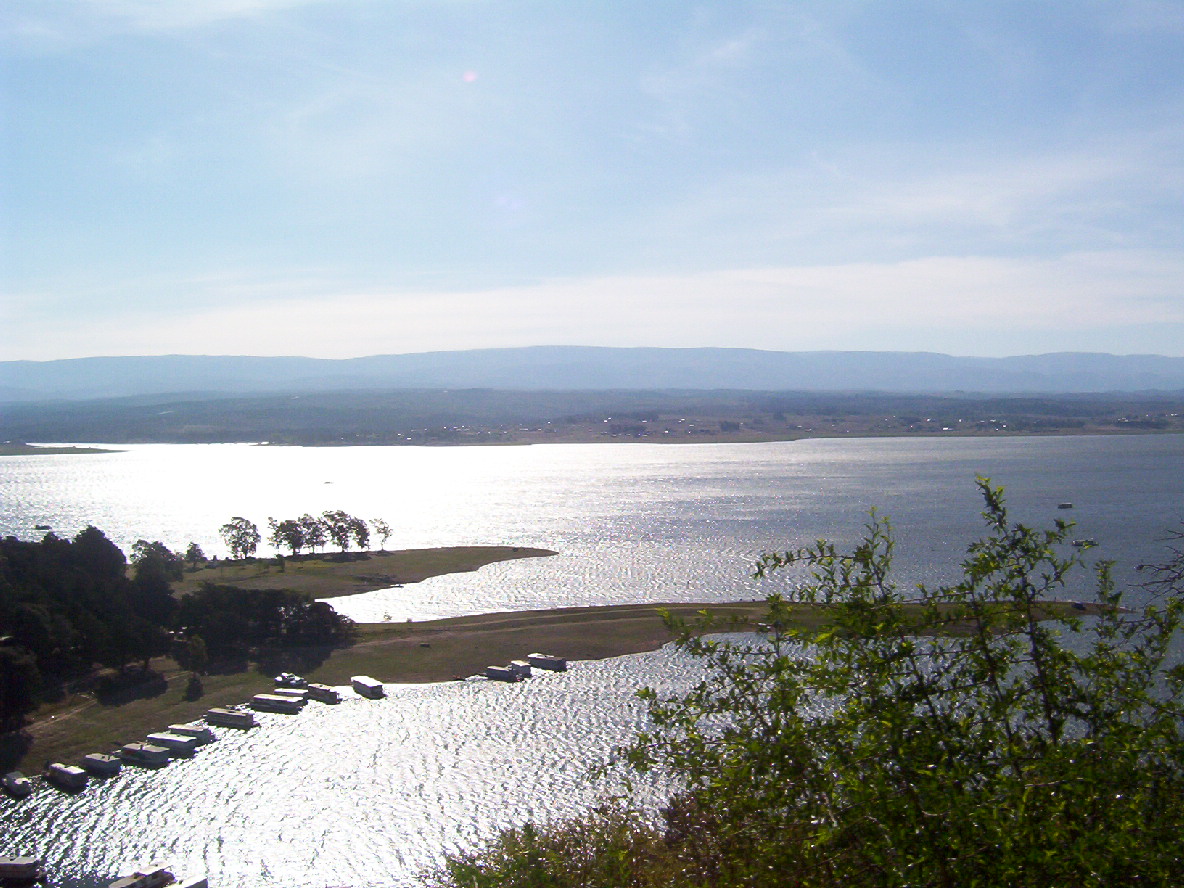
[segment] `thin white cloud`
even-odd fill
[[[96,18],[117,23],[131,30],[144,31],[167,31],[207,25],[220,21],[254,18],[285,9],[325,1],[321,0],[200,0],[196,2],[170,2],[159,0],[78,0],[78,5]]]
[[[887,259],[964,252],[989,253],[1000,251],[1054,255],[1072,251],[1171,243],[1177,205],[1184,196],[1184,130],[1172,123],[1151,130],[1112,134],[1059,149],[1040,151],[1011,150],[984,157],[980,147],[928,149],[906,143],[853,146],[804,158],[795,165],[725,176],[658,210],[640,227],[698,247],[685,261],[701,268],[727,254],[748,264],[775,262],[777,256],[811,264],[837,256]]]
[[[36,338],[37,324],[13,329],[14,357],[41,359],[78,354],[139,354],[200,351],[224,354],[296,354],[325,357],[551,343],[680,347],[706,345],[802,350],[858,347],[889,350],[953,350],[947,343],[966,342],[961,354],[1015,354],[1034,350],[1072,350],[1078,336],[1109,344],[1100,350],[1126,351],[1124,331],[1148,327],[1184,331],[1183,259],[1176,254],[1116,251],[1072,254],[1052,259],[938,257],[891,263],[747,269],[690,275],[619,277],[544,282],[529,286],[455,292],[384,292],[302,287],[300,297],[282,297],[289,285],[276,282],[240,285],[237,301],[207,300],[205,308],[163,317],[115,316],[74,328],[63,318],[51,346]]]
[[[10,45],[36,51],[56,52],[106,39],[119,34],[144,34],[178,32],[228,21],[255,19],[296,7],[325,2],[325,0],[65,0],[50,4],[42,0],[7,0],[4,11],[0,16],[0,38]]]

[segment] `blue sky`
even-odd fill
[[[1081,2],[875,2],[366,0],[7,0],[0,9],[0,233],[0,359],[49,359],[105,354],[294,354],[327,357],[541,344],[935,351],[971,356],[1067,351],[1184,354],[1184,3],[1148,0]]]

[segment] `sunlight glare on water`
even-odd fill
[[[891,518],[896,531],[898,583],[950,580],[968,543],[981,533],[976,474],[1006,486],[1013,517],[1041,527],[1066,517],[1078,522],[1073,534],[1099,540],[1096,557],[1115,558],[1120,581],[1133,578],[1133,564],[1163,558],[1162,536],[1184,520],[1184,435],[1131,437],[822,440],[750,445],[576,445],[470,448],[300,448],[239,445],[139,445],[114,454],[0,458],[0,532],[33,540],[44,523],[66,537],[93,523],[126,551],[141,537],[182,550],[194,540],[209,554],[226,554],[217,527],[238,514],[258,523],[338,508],[363,518],[383,518],[395,529],[389,548],[490,544],[549,548],[556,557],[513,561],[397,588],[332,600],[335,608],[359,621],[402,620],[485,612],[633,602],[716,601],[758,597],[779,586],[751,579],[752,565],[762,551],[795,547],[825,536],[843,545],[857,539],[873,505]],[[299,716],[262,715],[263,726],[245,735],[221,728],[218,743],[159,771],[129,770],[73,796],[45,789],[23,804],[0,796],[0,853],[42,854],[50,864],[51,885],[95,888],[144,859],[168,859],[186,874],[209,874],[211,886],[409,885],[448,848],[468,847],[503,825],[575,815],[616,785],[588,773],[636,729],[642,714],[633,692],[644,685],[682,686],[694,673],[683,657],[664,651],[591,663],[514,686],[480,682],[389,687],[385,701],[351,698],[336,708],[313,703]]]

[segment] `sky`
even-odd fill
[[[4,0],[0,13],[0,360],[46,360],[97,355],[218,354],[353,356],[544,344],[932,352],[983,357],[1069,351],[1184,355],[1184,3],[1179,0],[881,0],[579,0]]]

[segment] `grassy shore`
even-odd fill
[[[174,584],[175,594],[182,595],[198,588],[204,581],[250,589],[283,588],[300,590],[318,598],[340,597],[415,582],[443,574],[474,571],[489,564],[516,559],[552,556],[558,554],[551,550],[517,546],[456,546],[386,552],[342,553],[292,557],[213,561],[185,572],[182,581]]]
[[[313,681],[336,685],[348,684],[351,675],[368,674],[388,683],[418,683],[450,680],[482,672],[487,664],[501,664],[540,649],[577,661],[655,650],[673,639],[657,611],[663,605],[645,604],[475,615],[433,621],[360,625],[356,643],[341,649],[303,649],[269,652],[263,660],[233,664],[202,677],[203,693],[197,700],[186,697],[189,674],[168,658],[155,659],[143,681],[112,694],[76,693],[41,707],[25,733],[27,748],[12,737],[0,752],[0,764],[34,773],[47,761],[72,762],[87,752],[106,751],[173,723],[197,718],[212,706],[240,703],[273,687],[272,677],[279,671],[296,671]],[[724,625],[751,626],[766,612],[763,602],[711,604],[710,609]],[[823,609],[800,607],[796,615],[798,625],[814,629],[826,623]],[[1091,613],[1095,608],[1065,602],[1049,604],[1048,615]],[[676,604],[664,606],[676,615],[691,619],[704,605]]]
[[[297,671],[310,680],[335,685],[348,684],[352,674],[369,674],[385,682],[412,683],[443,681],[480,673],[486,665],[504,663],[537,650],[552,651],[573,660],[595,659],[655,649],[672,639],[657,612],[658,605],[619,606],[480,615],[414,623],[361,624],[355,644],[339,649],[306,649],[272,652],[262,661],[231,664],[202,677],[203,695],[194,701],[186,697],[189,673],[168,657],[155,659],[145,680],[116,694],[75,693],[40,708],[25,733],[33,741],[27,749],[0,750],[2,764],[38,771],[46,761],[73,761],[87,752],[105,751],[173,723],[199,717],[209,707],[241,702],[274,686],[272,678],[278,671]],[[722,606],[745,615],[760,612],[759,604]],[[695,605],[674,605],[674,609],[689,616],[697,609]]]

